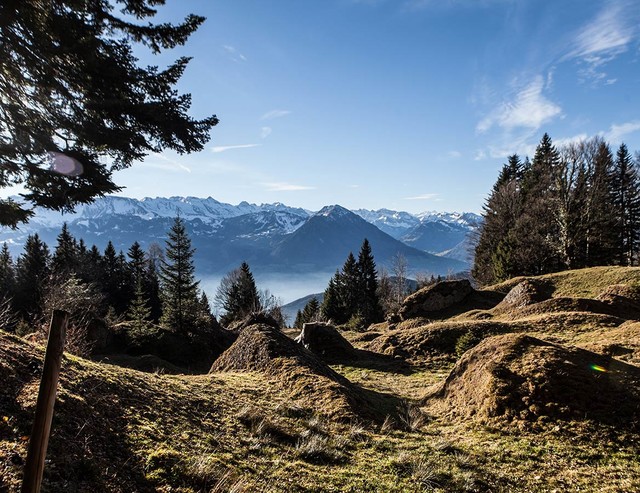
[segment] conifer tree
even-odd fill
[[[221,283],[216,293],[216,303],[224,312],[221,322],[224,326],[234,321],[240,320],[253,312],[261,312],[262,306],[254,277],[247,262],[242,262],[240,267],[228,273],[221,281]]]
[[[549,135],[545,133],[536,149],[535,155],[530,167],[523,175],[521,188],[522,198],[522,208],[515,224],[512,237],[515,243],[512,249],[512,258],[521,274],[530,275],[538,275],[559,270],[562,266],[558,253],[560,249],[558,242],[559,237],[558,224],[554,213],[558,210],[558,175],[560,171],[560,156]]]
[[[320,313],[320,304],[315,296],[306,303],[302,311],[298,310],[295,321],[293,326],[296,328],[301,329],[303,328],[304,324],[318,320]]]
[[[205,19],[191,14],[180,24],[150,22],[164,0],[58,1],[21,0],[0,3],[0,170],[0,188],[21,184],[26,188],[25,198],[34,205],[65,211],[76,205],[118,190],[112,179],[112,172],[129,166],[153,152],[171,149],[179,153],[200,151],[209,138],[209,131],[218,121],[215,115],[198,121],[188,116],[191,100],[190,95],[179,93],[175,88],[190,59],[183,56],[162,71],[156,66],[139,66],[133,47],[146,47],[154,54],[182,45]],[[0,225],[14,226],[32,214],[28,207],[11,199],[0,199]]]
[[[194,275],[195,269],[193,261],[193,255],[195,251],[191,246],[191,242],[186,231],[185,222],[177,216],[168,234],[168,238],[166,241],[165,260],[162,261],[160,274],[161,284],[161,295],[163,303],[163,311],[161,323],[185,335],[193,330],[196,322],[198,302],[198,282]]]
[[[13,297],[15,293],[15,267],[6,242],[5,242],[0,250],[0,302],[4,299]]]
[[[636,261],[640,230],[640,184],[637,169],[624,142],[619,148],[617,152],[612,175],[612,197],[617,219],[616,224],[617,241],[619,261],[620,265],[632,265]]]
[[[50,257],[47,245],[41,241],[37,233],[27,237],[23,253],[18,259],[16,267],[16,292],[15,307],[24,317],[36,317],[41,313],[43,296],[47,285],[50,273]]]
[[[337,270],[333,277],[329,281],[328,285],[324,292],[323,301],[321,308],[321,312],[324,319],[338,323],[343,323],[345,320],[344,305],[342,300],[339,286],[341,285],[341,274]]]
[[[67,276],[75,273],[79,266],[79,257],[78,246],[76,240],[69,231],[66,221],[62,227],[61,233],[57,236],[57,243],[51,262],[52,273],[57,276]]]
[[[137,282],[132,301],[128,309],[127,316],[131,324],[130,334],[135,339],[140,339],[149,333],[151,328],[151,311],[148,303],[148,299],[144,291],[141,278]]]
[[[490,283],[506,279],[516,271],[514,250],[516,243],[513,232],[518,218],[521,214],[522,198],[520,190],[522,175],[529,168],[529,164],[522,165],[519,156],[514,154],[508,158],[508,162],[503,167],[487,201],[484,206],[483,221],[478,230],[475,251],[474,264],[472,272],[475,278],[483,283]]]
[[[382,309],[378,295],[378,284],[376,266],[369,241],[365,238],[362,244],[357,263],[358,267],[358,293],[359,297],[358,304],[358,313],[362,318],[365,325],[381,321],[383,317]]]

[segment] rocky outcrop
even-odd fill
[[[295,338],[295,342],[301,344],[310,351],[324,359],[336,360],[353,359],[357,357],[357,352],[353,346],[340,334],[336,328],[329,324],[318,322],[305,323],[299,335]]]
[[[428,318],[431,314],[444,311],[461,302],[475,291],[468,280],[459,280],[443,281],[422,289],[411,295],[405,299],[400,310],[400,315],[403,320],[420,317]]]

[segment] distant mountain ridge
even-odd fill
[[[395,254],[400,253],[407,258],[410,271],[443,274],[468,270],[468,264],[457,259],[432,254],[454,248],[471,228],[467,213],[425,213],[418,215],[384,209],[377,211],[358,210],[354,213],[338,205],[328,206],[315,213],[280,203],[258,205],[245,202],[235,205],[223,203],[212,198],[182,197],[136,199],[111,196],[99,199],[91,204],[79,206],[73,215],[38,209],[31,222],[16,230],[0,230],[0,242],[7,241],[14,254],[20,253],[27,235],[36,232],[53,249],[62,224],[66,221],[72,234],[89,245],[95,244],[102,250],[110,239],[116,248],[126,251],[135,240],[145,248],[154,243],[162,244],[174,218],[178,215],[184,220],[196,251],[195,259],[198,272],[203,276],[223,274],[243,262],[248,261],[255,272],[333,272],[341,266],[350,250],[356,255],[364,238],[369,238],[378,266],[389,267]],[[440,225],[441,237],[431,243],[424,241],[425,233],[420,236],[420,229],[436,223]]]

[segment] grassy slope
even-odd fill
[[[342,424],[320,416],[314,402],[292,401],[288,390],[277,379],[252,372],[227,372],[204,376],[172,376],[144,373],[65,356],[43,491],[374,491],[610,491],[640,491],[639,436],[579,422],[563,422],[534,433],[523,429],[501,429],[425,415],[411,405],[395,419],[403,428],[367,423]],[[0,331],[0,490],[17,491],[33,412],[42,349]],[[445,377],[453,362],[444,358],[425,358],[410,368],[366,363],[334,365],[334,369],[362,387],[418,402],[427,387]],[[601,340],[620,339],[621,344],[638,344],[638,326],[630,321],[618,328],[605,324],[607,319],[581,314],[541,315],[508,322],[522,330],[555,337],[562,343],[592,345]],[[640,280],[640,269],[601,268],[551,276],[559,296],[596,296],[606,285]]]

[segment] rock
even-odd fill
[[[295,338],[295,342],[299,343],[312,352],[326,359],[352,359],[357,357],[357,352],[349,342],[338,332],[336,328],[326,323],[313,322],[311,323],[305,323],[299,335]]]
[[[553,291],[553,286],[549,283],[543,280],[535,279],[525,279],[510,290],[501,303],[498,304],[495,309],[497,312],[509,310],[515,308],[520,308],[547,300],[551,298]]]
[[[400,310],[400,317],[404,320],[420,317],[428,317],[432,313],[442,311],[455,305],[461,302],[475,291],[468,280],[464,279],[439,282],[431,286],[423,288],[405,299]]]

